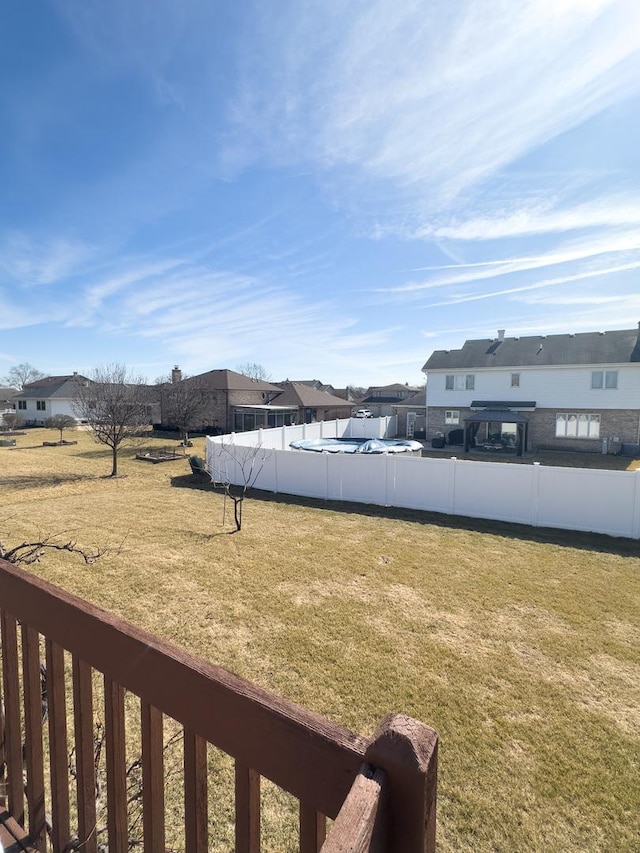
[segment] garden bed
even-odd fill
[[[135,457],[137,460],[149,462],[154,464],[182,459],[183,460],[186,458],[184,453],[178,453],[175,448],[168,448],[164,449],[155,449],[144,452],[137,453]]]

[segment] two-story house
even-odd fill
[[[519,449],[552,449],[615,452],[625,443],[640,444],[640,323],[638,329],[568,334],[507,337],[501,329],[495,339],[467,340],[461,349],[434,351],[422,369],[427,375],[427,439],[448,436],[453,429],[464,434],[465,446],[495,447],[511,445]]]
[[[75,417],[73,402],[79,382],[89,382],[87,378],[75,372],[71,375],[55,376],[48,376],[25,385],[22,390],[15,393],[14,401],[16,412],[23,417],[28,425],[42,425],[48,418],[58,415],[67,415]]]

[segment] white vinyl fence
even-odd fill
[[[389,424],[393,419],[352,419],[294,427],[281,428],[207,438],[207,468],[214,477],[241,486],[250,481],[257,489],[323,499],[358,502],[415,509],[540,526],[601,533],[640,539],[640,471],[627,472],[476,461],[471,462],[448,458],[436,459],[397,455],[336,454],[292,451],[288,443],[294,439],[320,437],[320,428],[324,437],[347,437],[350,430],[378,430],[377,436],[364,434],[368,437],[391,437],[396,424]]]

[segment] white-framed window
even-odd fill
[[[556,416],[556,429],[555,433],[556,437],[565,438],[598,439],[600,435],[600,424],[601,418],[600,414],[568,413],[558,413]]]
[[[520,373],[511,373],[511,387],[520,387]]]
[[[460,414],[459,410],[445,410],[445,425],[459,425],[460,419]]]
[[[450,374],[445,376],[445,390],[475,390],[475,374]]]
[[[618,370],[608,370],[606,371],[598,370],[591,373],[591,389],[617,389],[618,385]]]
[[[27,408],[27,401],[25,400],[18,400],[18,410],[26,410]]]
[[[46,401],[45,401],[40,400],[36,401],[36,410],[39,411],[46,411]]]

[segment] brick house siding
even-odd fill
[[[527,450],[562,450],[567,451],[601,453],[603,439],[617,438],[620,443],[625,442],[637,443],[640,430],[640,415],[638,410],[625,410],[565,409],[538,409],[532,412],[521,412],[528,419],[528,433]],[[570,438],[562,438],[555,435],[557,414],[600,414],[600,427],[598,439]],[[459,425],[445,424],[445,412],[451,408],[429,407],[427,414],[427,439],[431,440],[440,433],[447,437],[450,431],[464,428],[466,418],[475,411],[468,408],[455,409],[460,412]]]

